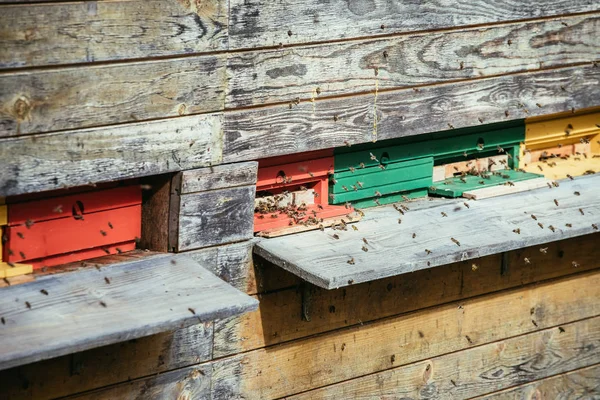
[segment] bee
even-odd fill
[[[542,108],[542,105],[540,103],[536,103],[536,105],[538,108]]]
[[[358,231],[358,228],[354,225],[352,225],[352,227],[354,231]]]
[[[368,248],[367,247],[363,245],[362,247],[362,251],[367,252],[368,252]]]
[[[378,166],[381,170],[385,170],[386,169],[385,165],[381,164],[378,165]]]
[[[196,313],[194,309],[190,307],[189,309],[188,307],[188,311],[189,311],[194,315],[196,315]]]
[[[362,183],[364,182],[357,181],[356,183],[358,187],[360,187],[362,189],[364,184]]]
[[[530,262],[529,258],[524,257],[526,258],[524,258],[525,264],[531,264],[531,260]]]
[[[555,232],[556,231],[555,227],[552,226],[554,225],[549,225],[548,229],[549,229],[553,232]]]
[[[540,248],[540,252],[544,254],[547,254],[548,248],[549,247],[544,247],[546,248]]]
[[[342,188],[344,191],[348,191],[348,188],[344,185],[343,184]]]
[[[26,257],[23,251],[20,251],[19,253],[22,259],[26,259]]]
[[[404,199],[402,200],[408,201],[411,199],[405,195],[402,195],[400,196]]]
[[[432,251],[428,249],[425,249],[426,254],[428,254],[428,255],[432,253]]]
[[[376,203],[379,207],[381,205],[380,201],[377,199],[372,200],[375,202],[373,203]]]
[[[412,236],[413,239],[417,238],[416,237],[416,233],[413,233]]]
[[[28,309],[31,309],[32,308],[31,304],[27,301],[25,301],[25,304]]]
[[[539,165],[537,165],[537,168],[541,171],[543,171],[543,168]]]
[[[338,117],[339,116],[335,115],[333,117],[334,122],[337,122],[338,121]],[[291,109],[291,105],[290,103],[290,107]]]
[[[271,218],[276,219],[274,218],[278,218],[278,215],[276,214],[271,214]]]
[[[556,206],[559,206],[559,203],[557,199],[554,199],[554,202]]]
[[[355,168],[353,167],[349,167],[350,172],[353,173],[355,172]]]
[[[583,209],[579,208],[579,213],[580,211],[581,215],[585,215]]]
[[[553,180],[552,185],[555,187],[559,187],[560,185],[558,182],[554,181]]]
[[[103,236],[107,236],[107,235],[106,231],[102,230],[100,230],[101,235]]]
[[[375,191],[374,195],[378,197],[381,197],[382,195],[379,191]]]
[[[379,162],[376,156],[372,153],[370,153],[370,159],[376,162]]]
[[[6,321],[4,317],[1,317],[0,320],[3,325],[7,324],[6,323]]]
[[[456,239],[455,238],[451,238],[452,242],[453,242],[458,246],[460,247],[461,246],[460,242]]]
[[[355,261],[353,257],[351,258],[347,261],[348,264],[353,265],[355,264]]]
[[[339,240],[340,237],[338,236],[340,235],[334,234],[333,233],[332,237],[337,240]]]
[[[346,147],[351,147],[351,144],[346,140],[345,139],[344,143]]]
[[[111,222],[109,220],[108,225],[110,229],[114,229],[114,228]]]
[[[464,61],[461,61],[460,64],[460,69],[463,70],[464,68]]]
[[[351,207],[351,203],[350,202],[346,202],[345,204],[345,208],[348,209],[352,208]]]
[[[592,175],[596,173],[594,170],[589,170],[585,171],[583,175]]]
[[[511,181],[507,181],[505,184],[509,186],[515,186],[515,184]]]
[[[572,261],[572,266],[576,268],[577,268],[581,265],[575,261]]]
[[[463,203],[465,207],[469,209],[470,207],[468,203],[466,202]]]
[[[448,123],[448,127],[451,129],[455,129],[455,128],[452,124]]]
[[[110,284],[110,279],[108,277],[104,277],[104,279],[106,283],[106,284]],[[174,261],[176,260],[171,260]]]
[[[25,225],[27,229],[29,229],[34,225],[34,221],[30,220],[32,219],[28,219],[25,221]]]
[[[401,218],[398,218],[398,224],[401,224],[402,222]]]
[[[441,212],[442,217],[447,217],[447,214],[445,212]]]
[[[437,188],[435,186],[431,186],[429,189],[430,191],[435,192],[437,191]]]
[[[580,141],[582,144],[589,144],[590,142],[591,141],[587,138],[581,138]]]
[[[598,225],[596,224],[592,224],[592,228],[595,230],[598,230]]]
[[[40,292],[45,295],[48,296],[49,294],[47,290],[43,289],[41,289]]]
[[[544,227],[542,223],[540,222],[538,222],[538,226],[542,229],[544,229]]]
[[[461,182],[466,183],[467,183],[466,179],[465,178],[461,176],[460,178],[459,178]]]
[[[468,157],[468,155],[466,151],[464,151],[463,154],[464,157]]]
[[[316,90],[316,94],[319,95],[320,95],[321,91],[320,87],[317,87]]]
[[[320,204],[317,205],[317,206],[319,210],[323,210],[325,208]]]
[[[355,191],[358,191],[358,187],[356,185],[352,185],[352,189]]]
[[[484,148],[484,144],[482,143],[477,143],[477,146],[479,150],[483,150]],[[466,152],[465,153],[466,155]]]
[[[473,272],[474,271],[475,271],[479,269],[479,266],[475,263],[473,263],[471,267]]]
[[[481,118],[478,118],[478,120],[481,124],[482,123],[485,121]]]
[[[365,165],[362,161],[359,165],[359,168],[365,168]]]
[[[54,213],[61,213],[63,212],[62,205],[57,205],[53,210]]]
[[[513,230],[514,233],[519,234],[521,233],[520,228],[517,228]]]
[[[572,228],[572,224],[570,223],[566,223],[565,226],[569,228]]]
[[[537,217],[535,215],[531,214],[531,218],[535,220],[537,220]]]
[[[575,180],[574,179],[571,175],[567,174],[566,176],[571,180]]]
[[[24,239],[24,236],[21,232],[17,232],[17,236],[22,239]]]
[[[365,216],[364,212],[361,210],[357,209],[353,210],[363,217]]]
[[[6,264],[10,266],[8,267],[15,268],[15,264],[9,261],[5,262],[8,263]]]

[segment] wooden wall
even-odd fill
[[[332,291],[317,289],[251,256],[250,201],[254,195],[256,159],[561,112],[600,106],[600,7],[592,0],[473,1],[469,2],[360,0],[308,1],[208,0],[160,0],[70,1],[0,0],[0,197],[131,178],[189,171],[176,176],[182,191],[171,191],[171,207],[177,210],[176,232],[168,232],[170,249],[187,252],[235,286],[261,300],[256,312],[0,372],[0,398],[167,399],[386,398],[517,398],[598,393],[600,362],[600,253],[597,234],[550,245],[546,255],[534,247],[478,260],[476,271],[469,261]],[[237,233],[212,242],[203,229],[217,229],[231,217]],[[218,186],[225,175],[233,183]]]

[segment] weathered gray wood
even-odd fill
[[[0,314],[5,321],[0,332],[1,341],[11,340],[12,346],[3,346],[0,350],[0,370],[12,367],[153,334],[206,321],[223,318],[257,308],[257,301],[231,287],[186,256],[172,256],[115,265],[98,269],[87,269],[69,273],[45,276],[31,283],[5,288],[1,290]],[[17,342],[11,339],[20,338]]]
[[[0,75],[0,137],[87,127],[209,112],[222,110],[224,103],[225,69],[223,56],[202,56],[190,58],[92,66],[33,70]]]
[[[312,232],[260,241],[255,248],[256,252],[270,261],[312,283],[323,288],[331,289],[470,259],[593,233],[600,233],[600,174],[560,183],[560,187],[553,189],[541,189],[468,203],[470,208],[456,202],[420,210],[410,211],[404,217],[391,207],[386,207],[379,212],[377,218],[365,219],[357,224],[359,231],[336,232],[340,239],[333,238],[331,230]],[[575,190],[580,192],[580,196],[574,195]],[[347,263],[352,258],[355,264]],[[515,233],[514,229],[520,229],[520,233]],[[402,224],[397,222],[401,216]],[[362,250],[364,245],[368,252]]]
[[[211,386],[212,364],[208,363],[186,368],[172,371],[146,378],[118,385],[71,397],[68,399],[87,400],[108,400],[119,399],[123,400],[154,399],[207,400],[211,399]]]
[[[380,140],[420,134],[476,125],[498,122],[600,105],[600,69],[590,66],[558,69],[526,74],[519,74],[423,87],[416,92],[412,89],[407,89],[374,94],[302,103],[290,109],[287,104],[259,109],[228,112],[224,123],[225,140],[223,162],[232,162],[342,146],[347,142],[351,144],[371,142],[374,137],[374,109],[376,100],[377,125],[375,137]]]
[[[476,399],[498,400],[561,399],[561,400],[574,399],[589,399],[600,398],[600,363],[593,366],[554,376],[538,381],[525,384],[509,389],[495,393],[479,397]]]
[[[256,185],[258,162],[246,162],[244,163],[222,165],[186,171],[182,172],[181,194],[191,193],[210,190],[227,188],[239,186]]]
[[[213,326],[211,322],[189,326],[185,328],[89,350],[40,362],[0,371],[0,399],[37,399],[41,400],[50,399],[91,390],[109,385],[121,383],[175,369],[185,367],[210,360],[212,355]]]
[[[511,186],[504,185],[496,186],[491,186],[486,188],[471,190],[463,192],[462,196],[469,199],[478,200],[512,194],[520,192],[542,188],[546,187],[551,181],[543,177],[544,178],[538,178],[516,182]]]
[[[415,399],[419,398],[434,399],[468,399],[501,389],[581,368],[600,361],[600,348],[595,344],[600,338],[600,318],[594,318],[561,326],[562,332],[556,327],[472,348],[355,379],[287,398],[291,400],[314,399],[330,400],[343,398],[348,399]],[[547,395],[539,397],[526,397],[530,399],[556,399],[560,397]],[[517,399],[511,396],[506,398]]]
[[[554,1],[550,4],[545,0],[533,0],[525,2],[509,1],[490,3],[482,0],[472,1],[468,3],[450,3],[440,0],[424,2],[377,0],[343,0],[323,1],[319,0],[266,2],[259,0],[231,0],[229,31],[231,48],[241,48],[283,45],[297,43],[304,43],[423,30],[453,27],[465,25],[488,24],[498,22],[593,11],[598,8],[594,0],[562,0]]]
[[[144,179],[142,185],[148,185],[151,187],[142,191],[142,222],[141,226],[142,232],[138,248],[167,253],[169,250],[169,243],[168,239],[169,229],[169,208],[170,202],[171,180],[170,174],[166,174]]]
[[[0,139],[0,196],[7,196],[130,178],[153,175],[195,168],[220,163],[222,154],[221,115],[211,114],[176,118],[157,121],[19,137]]]
[[[414,86],[518,72],[592,61],[600,55],[600,44],[594,39],[600,32],[600,18],[597,14],[548,20],[464,29],[435,33],[423,33],[407,36],[317,45],[298,48],[266,50],[232,54],[227,60],[229,84],[227,91],[227,108],[278,102],[290,102],[297,98],[310,100],[315,98]]]
[[[209,246],[246,240],[253,237],[253,223],[254,201],[256,186],[252,185],[230,189],[226,189],[182,195],[181,200],[178,229],[178,246],[177,251],[191,250]]]
[[[135,0],[131,1],[109,1],[6,5],[0,7],[0,68],[8,68],[142,58],[223,50],[227,48],[227,1],[215,0],[210,2],[154,0]]]

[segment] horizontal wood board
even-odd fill
[[[227,164],[191,170],[182,172],[181,183],[181,194],[185,194],[211,190],[221,189],[256,184],[258,163],[254,161],[241,163],[231,164]]]
[[[166,173],[201,167],[220,163],[222,155],[222,144],[221,115],[208,114],[155,121],[11,138],[0,139],[0,196],[9,196],[64,188]]]
[[[30,70],[21,72],[0,74],[0,137],[73,129],[211,112],[222,110],[224,105],[225,69],[224,56],[201,56],[189,58],[74,67]]]
[[[550,20],[511,23],[505,25],[468,28],[457,27],[450,31],[432,32],[346,42],[247,52],[231,54],[227,60],[228,87],[227,92],[227,108],[293,101],[297,98],[304,100],[366,92],[477,78],[589,62],[600,58],[600,46],[594,38],[600,30],[600,19],[598,14],[567,16]]]
[[[464,25],[476,25],[593,11],[599,9],[594,0],[553,0],[551,8],[545,0],[533,0],[525,2],[494,2],[478,1],[466,3],[447,2],[440,0],[425,2],[413,2],[378,0],[335,0],[331,1],[311,0],[301,2],[287,1],[267,2],[260,0],[230,0],[229,44],[231,49],[271,46],[327,41],[360,37],[446,28]]]
[[[588,234],[600,233],[600,174],[560,182],[559,188],[550,189],[544,188],[508,196],[468,202],[469,208],[459,202],[408,212],[402,215],[389,206],[375,219],[357,222],[358,231],[336,232],[330,229],[259,241],[255,248],[255,252],[290,272],[320,287],[331,289],[451,263]],[[332,237],[335,232],[340,239]]]
[[[215,0],[211,2],[155,0],[146,0],[118,1],[72,2],[59,2],[36,4],[17,4],[0,6],[0,13],[3,17],[0,21],[0,69],[48,65],[82,63],[178,55],[227,49],[227,1]]]
[[[257,308],[258,302],[228,285],[203,268],[196,262],[185,256],[173,256],[156,258],[42,277],[33,282],[17,286],[3,288],[0,294],[3,300],[0,306],[0,314],[5,321],[0,330],[0,338],[5,343],[11,342],[12,346],[4,346],[0,352],[0,370],[92,348],[137,338],[198,323],[226,317]]]
[[[590,65],[539,71],[534,73],[508,75],[408,89],[397,90],[343,98],[317,100],[313,102],[301,102],[291,108],[286,104],[261,108],[227,112],[224,124],[224,162],[231,162],[257,159],[382,140],[506,121],[597,106],[600,102],[600,68],[594,67]]]

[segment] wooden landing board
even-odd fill
[[[60,274],[44,276],[30,283],[0,289],[0,342],[12,344],[0,348],[0,370],[33,362],[145,336],[203,322],[227,317],[254,309],[259,305],[257,301],[225,283],[186,256],[167,256]]]
[[[467,191],[463,192],[462,196],[469,199],[478,200],[494,197],[522,192],[546,187],[551,182],[544,178],[539,178],[535,179],[527,180],[519,182],[515,182],[513,186],[502,185]]]
[[[544,188],[521,193],[478,201],[468,201],[469,209],[461,202],[433,202],[433,207],[408,211],[402,216],[392,206],[379,209],[377,218],[365,218],[357,224],[359,231],[337,232],[339,239],[334,239],[331,229],[259,241],[254,251],[279,266],[320,287],[331,289],[442,265],[597,232],[600,225],[600,174],[560,182],[560,187],[552,189]]]

